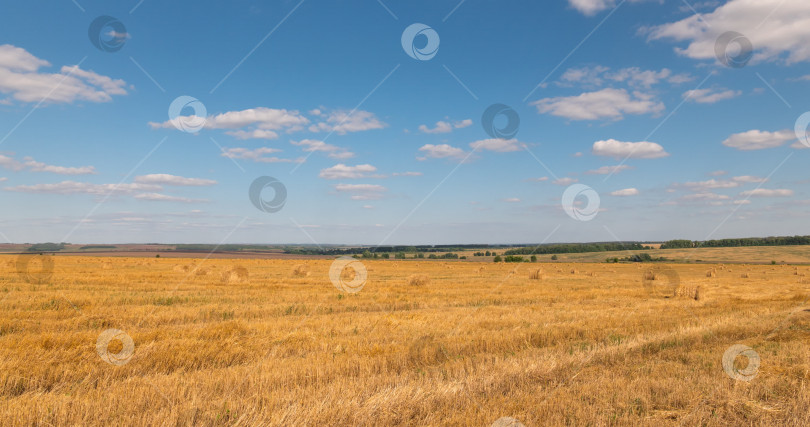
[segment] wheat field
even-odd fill
[[[806,311],[810,267],[726,265],[550,264],[506,264],[428,261],[361,261],[368,273],[361,288],[336,289],[329,277],[332,261],[55,257],[49,277],[21,276],[15,256],[0,257],[0,425],[401,425],[504,426],[509,416],[526,425],[810,425],[809,355],[810,311]],[[734,379],[723,366],[724,353],[735,344],[751,347],[761,362],[753,374],[744,357],[732,358],[731,369],[749,376]],[[42,260],[33,258],[27,268],[38,268]],[[340,274],[341,280],[353,280],[357,273]]]

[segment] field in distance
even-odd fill
[[[760,265],[529,263],[520,264],[428,261],[362,260],[368,278],[358,293],[339,292],[329,278],[332,260],[285,260],[53,257],[53,275],[38,278],[18,275],[16,256],[0,256],[0,406],[0,425],[420,425],[488,426],[501,417],[514,417],[526,425],[810,425],[809,352],[810,312],[805,311],[810,267]],[[721,364],[726,351],[737,343],[751,347],[762,362],[751,379],[732,379]],[[33,255],[28,266],[36,270],[44,257]],[[745,358],[739,357],[734,368],[745,371]]]

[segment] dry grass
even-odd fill
[[[157,260],[147,266],[128,258],[55,257],[56,270],[48,283],[24,283],[13,269],[13,257],[0,258],[0,314],[0,425],[419,425],[490,426],[496,420],[510,416],[526,425],[810,425],[810,312],[801,311],[810,295],[792,269],[747,265],[748,281],[726,274],[706,278],[706,265],[676,265],[683,297],[650,294],[641,280],[647,270],[626,264],[593,264],[576,266],[597,276],[570,274],[573,264],[540,264],[545,275],[541,286],[503,264],[454,263],[451,271],[439,262],[400,262],[397,268],[383,261],[363,261],[369,271],[368,281],[358,294],[339,293],[326,276],[331,260],[311,261],[309,278],[289,277],[299,260]],[[762,361],[757,377],[749,382],[733,381],[722,371],[721,360],[727,347],[742,343],[756,349]],[[121,329],[134,340],[134,354],[128,363],[114,367],[96,354],[96,340],[107,329]],[[411,286],[408,276],[430,276],[430,286]],[[699,300],[688,296],[688,288],[699,288]],[[108,350],[118,352],[122,344],[115,340]],[[213,273],[198,277],[195,272],[206,268]],[[174,271],[177,264],[190,267],[184,272]],[[224,284],[214,272],[226,272]],[[103,271],[102,261],[115,267]]]

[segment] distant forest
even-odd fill
[[[810,236],[785,236],[783,237],[745,238],[709,240],[705,241],[675,240],[671,240],[666,242],[661,245],[661,249],[697,248],[702,247],[734,247],[757,246],[774,246],[797,245],[810,245]]]

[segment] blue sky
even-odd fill
[[[657,1],[568,0],[532,1],[235,1],[112,2],[78,1],[5,3],[0,18],[0,238],[13,242],[200,242],[418,244],[694,239],[746,236],[808,234],[808,152],[794,126],[810,106],[810,4],[803,0]],[[271,214],[255,208],[247,194],[252,182],[261,175],[277,178],[288,190],[284,208]],[[403,48],[402,33],[415,22],[436,31],[438,50],[431,59],[412,58]],[[498,139],[487,133],[481,116],[493,103],[509,106],[521,118],[517,134]],[[111,16],[124,27],[104,26],[98,38],[119,49],[111,53],[93,45],[87,30],[98,16]],[[188,107],[170,121],[169,106],[180,96],[195,97],[208,113],[198,118]],[[738,57],[742,39],[753,46],[742,67],[728,67],[722,60]],[[717,39],[731,30],[740,35],[717,56]],[[573,198],[564,195],[576,183],[594,190]],[[420,51],[428,39],[422,34],[411,45]],[[189,123],[202,125],[195,133],[178,130]],[[495,117],[495,129],[507,124],[503,115]],[[586,197],[597,193],[598,206]]]

